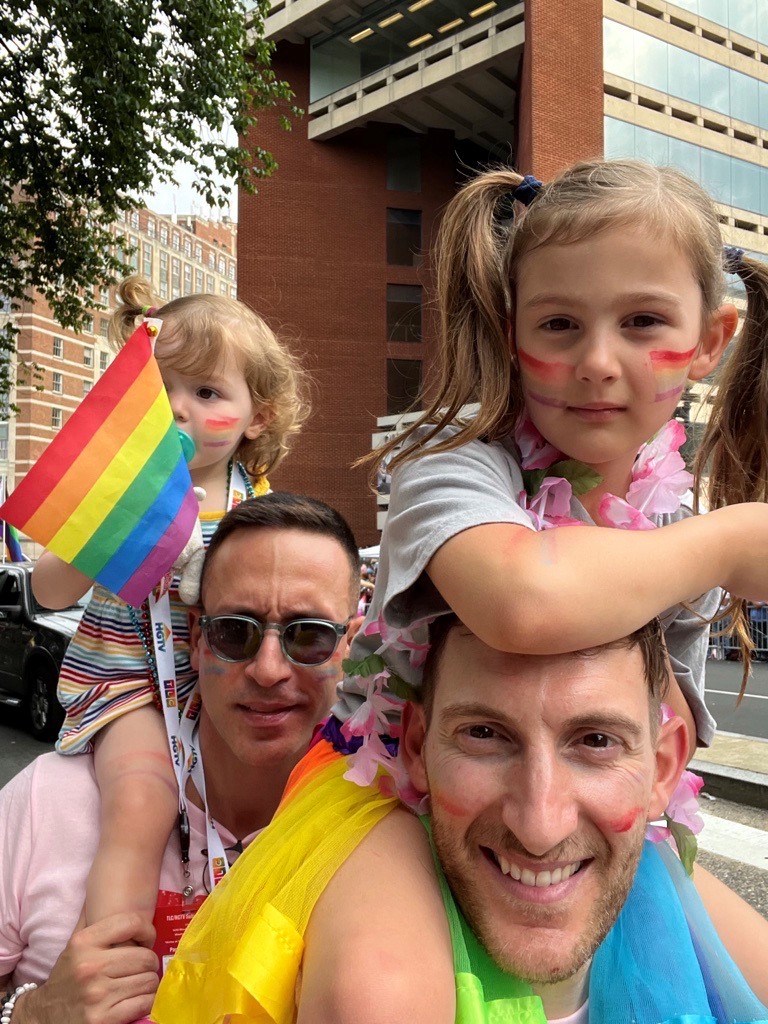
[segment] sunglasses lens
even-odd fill
[[[288,656],[296,662],[305,665],[317,665],[329,659],[332,655],[337,645],[338,639],[336,632],[330,624],[298,621],[288,625],[285,630],[283,640],[285,650]]]
[[[261,643],[261,633],[252,621],[236,618],[223,617],[212,620],[208,625],[206,638],[209,646],[218,656],[231,661],[242,661],[254,657]]]

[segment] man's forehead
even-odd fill
[[[296,606],[291,610],[302,612],[316,608],[320,611],[347,599],[350,573],[346,552],[335,538],[294,528],[240,528],[223,540],[206,572],[203,602],[206,607],[213,602],[235,605],[241,602],[254,602],[258,604],[285,603]]]
[[[625,706],[634,710],[647,708],[649,697],[642,655],[639,649],[618,646],[554,655],[523,655],[497,651],[486,645],[461,625],[451,630],[436,673],[434,710],[463,703],[482,703],[489,708],[494,707],[504,716],[512,717],[528,707],[549,705],[570,712],[577,708],[581,713],[592,707],[598,712],[608,702],[615,709]]]

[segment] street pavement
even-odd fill
[[[706,664],[706,703],[717,722],[720,731],[768,739],[768,664],[762,662],[754,663],[745,695],[737,708],[736,701],[742,679],[742,664],[738,662],[709,660]]]

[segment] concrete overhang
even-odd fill
[[[367,7],[375,4],[378,0],[272,0],[270,12],[264,22],[264,33],[266,38],[276,42],[283,40],[294,43],[299,43],[325,32],[332,31],[337,23],[349,17],[363,15]]]
[[[422,132],[430,128],[450,129],[460,138],[474,141],[485,148],[503,148],[514,144],[518,85],[525,35],[521,4],[443,40],[310,104],[308,135],[313,140],[327,139],[371,121],[398,123]]]

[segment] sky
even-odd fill
[[[146,205],[155,212],[165,214],[184,214],[191,213],[214,218],[226,214],[228,210],[210,210],[201,196],[193,190],[194,172],[185,165],[177,165],[174,176],[178,184],[157,183],[153,192],[145,197]],[[237,221],[237,192],[235,189],[230,198],[230,206],[229,215],[233,220]]]

